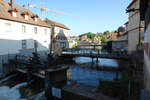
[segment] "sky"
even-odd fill
[[[49,12],[45,12],[44,15],[46,17],[50,19],[61,23],[64,24],[70,28],[70,35],[75,36],[88,32],[92,32],[95,33],[99,32],[103,32],[107,30],[113,31],[118,29],[118,27],[123,25],[124,23],[128,21],[128,15],[125,10],[132,0],[14,0],[15,2],[16,3],[20,5],[26,5],[29,3],[33,4],[39,7],[43,7],[54,10],[63,12],[74,16],[66,16]],[[40,16],[41,16],[41,13],[39,9],[34,8],[30,8],[32,11]],[[6,0],[8,1],[10,0]]]

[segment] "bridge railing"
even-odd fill
[[[120,59],[118,58],[123,59],[128,59],[129,57],[129,55],[125,52],[108,52],[100,50],[96,50],[83,48],[72,48],[74,49],[69,49],[63,52],[62,53],[62,54],[66,54],[80,56],[95,57],[101,57],[106,58],[104,57],[109,58],[115,58]]]

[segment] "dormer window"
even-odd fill
[[[36,23],[38,20],[38,15],[32,15],[31,17]]]
[[[12,16],[15,17],[17,17],[17,13],[16,12],[12,12]]]
[[[16,8],[14,8],[7,11],[14,17],[17,17],[17,12],[18,12]]]
[[[24,20],[28,20],[29,16],[29,13],[27,12],[23,12],[21,15],[26,19]]]
[[[26,15],[24,16],[25,20],[28,20],[29,17],[30,16]]]
[[[37,22],[39,20],[36,18],[34,18],[35,22]]]

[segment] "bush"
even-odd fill
[[[107,95],[113,97],[119,98],[121,100],[126,100],[128,96],[128,88],[129,78],[128,74],[124,74],[126,73],[122,74],[122,75],[121,79],[117,80],[109,81],[100,81],[100,86],[98,88],[99,91],[105,95]]]

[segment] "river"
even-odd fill
[[[67,65],[69,66],[69,69],[67,71],[67,77],[68,79],[67,84],[71,84],[75,82],[80,83],[91,86],[95,86],[96,87],[100,85],[100,80],[106,80],[110,81],[121,76],[121,73],[119,73],[119,76],[117,72],[107,71],[98,70],[95,68],[96,66],[111,67],[117,68],[117,67],[121,66],[121,64],[119,60],[109,59],[98,59],[98,63],[94,62],[95,63],[92,63],[92,59],[87,57],[78,57],[73,59],[74,61],[74,63]],[[19,93],[19,89],[17,89],[25,84],[21,83],[18,83],[20,84],[16,85],[20,87],[16,88],[15,88],[16,86],[15,86],[11,88],[7,86],[1,86],[0,89],[1,89],[0,94],[0,100],[3,98],[3,100],[27,100],[22,98],[21,99],[21,94]],[[41,93],[35,97],[37,98],[35,99],[35,98],[31,100],[41,100],[38,98],[40,98],[44,95],[41,96]],[[96,61],[96,59],[93,60]],[[7,95],[8,94],[10,95]]]
[[[110,81],[121,76],[120,72],[118,77],[118,72],[104,71],[98,70],[94,68],[97,67],[93,65],[95,65],[100,66],[107,67],[114,67],[116,68],[120,66],[120,64],[118,60],[110,59],[98,59],[98,64],[98,65],[97,64],[97,63],[92,63],[92,59],[87,57],[76,57],[78,58],[74,58],[74,60],[76,64],[69,65],[69,70],[68,68],[67,74],[68,80],[72,80],[67,83],[72,84],[70,83],[74,82],[80,83],[92,86],[96,86],[100,85],[100,80],[106,80]]]

